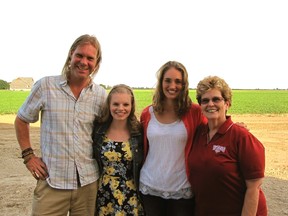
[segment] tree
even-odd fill
[[[0,80],[0,89],[10,89],[10,87],[9,83],[3,80]]]

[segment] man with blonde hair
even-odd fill
[[[32,211],[32,215],[68,215],[72,216],[79,215],[94,215],[97,189],[97,180],[99,177],[98,165],[92,154],[92,138],[93,122],[96,116],[100,115],[102,106],[106,98],[106,92],[104,88],[94,83],[93,78],[98,71],[102,57],[100,44],[95,36],[86,35],[81,36],[75,40],[70,49],[62,71],[62,75],[45,77],[37,81],[33,87],[29,96],[19,110],[15,122],[15,128],[18,141],[22,151],[22,157],[27,168],[38,182],[34,192]],[[39,120],[39,113],[41,116],[41,139],[40,143],[41,157],[34,152],[29,134],[29,124]]]

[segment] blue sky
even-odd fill
[[[170,60],[177,60],[184,64],[188,70],[190,87],[194,88],[201,79],[209,75],[217,75],[225,79],[232,88],[249,89],[272,89],[276,88],[287,89],[288,85],[286,75],[288,71],[288,33],[287,29],[288,15],[288,0],[244,0],[240,1],[228,0],[185,1],[181,0],[153,0],[142,1],[130,0],[124,1],[114,0],[108,1],[84,0],[80,1],[72,0],[66,1],[12,0],[0,2],[0,8],[1,31],[0,38],[1,47],[0,58],[0,78],[9,82],[18,77],[33,77],[35,81],[44,76],[60,74],[69,49],[74,40],[79,36],[86,33],[95,35],[101,43],[103,58],[99,71],[94,80],[97,83],[109,85],[124,83],[134,87],[154,87],[156,82],[156,72],[161,65]]]

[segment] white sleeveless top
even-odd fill
[[[141,170],[140,177],[140,191],[144,194],[159,196],[166,199],[172,199],[189,198],[193,197],[190,184],[188,181],[185,168],[185,157],[184,152],[187,139],[187,131],[184,124],[181,120],[167,124],[160,123],[155,117],[152,106],[150,107],[151,119],[148,125],[147,132],[147,137],[149,141],[149,150],[144,164]]]

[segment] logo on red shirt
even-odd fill
[[[226,147],[218,145],[213,145],[213,149],[216,153],[223,152],[224,153],[226,149]]]

